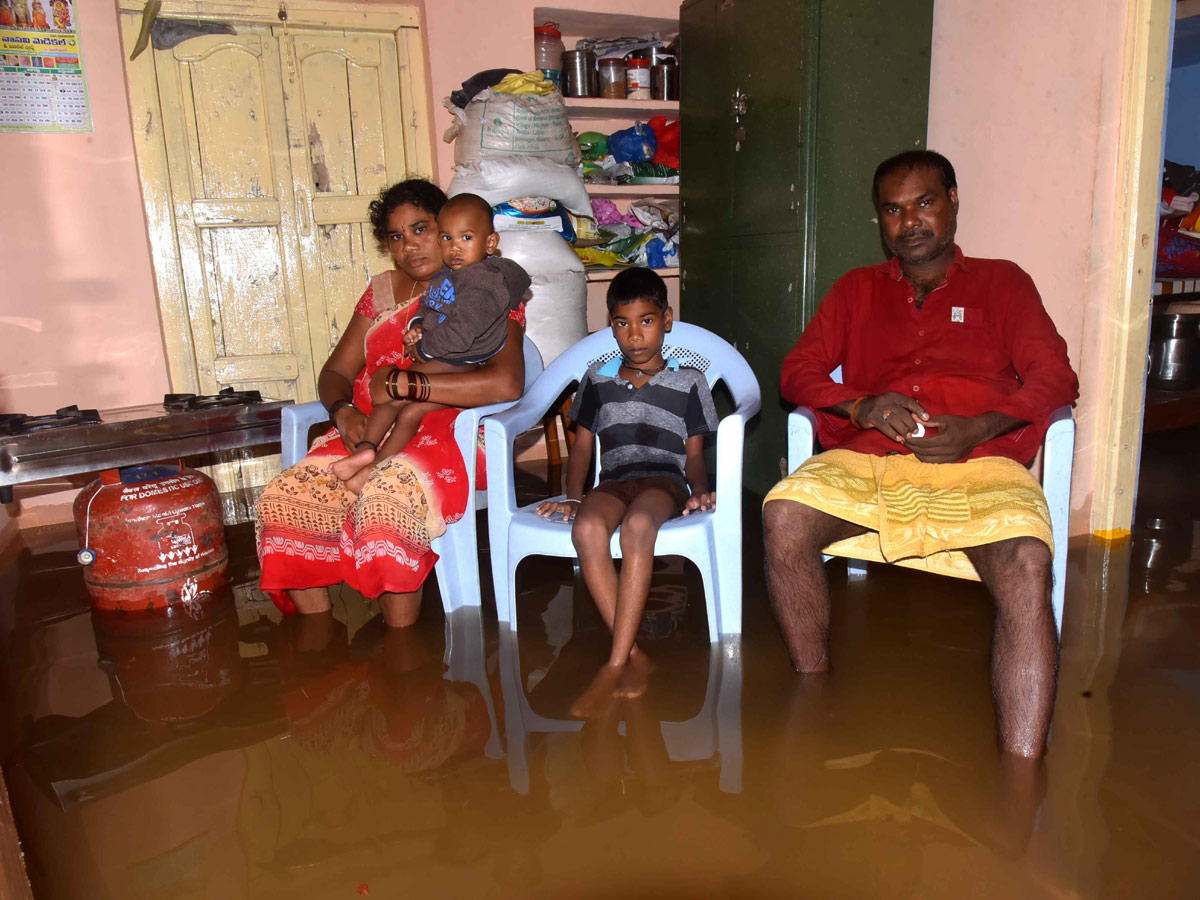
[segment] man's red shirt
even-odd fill
[[[916,398],[930,415],[976,416],[993,410],[1031,424],[978,445],[967,457],[1002,456],[1029,464],[1043,440],[1050,413],[1078,397],[1078,379],[1070,366],[1066,345],[1044,308],[1031,278],[1013,262],[965,257],[958,246],[943,283],[931,292],[919,310],[897,260],[850,271],[836,282],[782,365],[781,389],[785,400],[817,410],[819,443],[826,449],[842,448],[879,455],[907,449],[873,429],[863,430],[822,409],[864,396],[894,391]],[[834,383],[829,373],[841,365],[843,384]]]

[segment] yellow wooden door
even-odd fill
[[[199,388],[207,394],[226,386],[260,390],[265,396],[302,401],[315,399],[315,378],[297,238],[304,209],[298,209],[293,194],[277,44],[269,28],[239,28],[239,34],[195,37],[167,50],[155,51],[171,195]]]
[[[408,50],[390,34],[357,33],[349,35],[317,31],[290,31],[276,27],[283,67],[283,86],[294,190],[298,199],[301,255],[313,359],[323,361],[336,343],[369,276],[389,264],[387,258],[380,255],[368,224],[368,205],[383,188],[405,177],[408,167],[404,133],[399,50]]]
[[[430,172],[432,160],[423,74],[423,49],[411,9],[357,12],[317,2],[288,4],[287,26],[279,26],[279,7],[263,3],[214,3],[202,13],[167,0],[160,15],[185,12],[187,18],[233,24],[236,33],[194,36],[168,49],[150,49],[128,64],[130,99],[172,389],[211,393],[227,386],[261,391],[266,398],[316,400],[316,375],[342,331],[370,274],[388,265],[376,249],[367,220],[367,206],[379,189],[412,173]],[[213,469],[220,490],[237,498],[226,505],[227,520],[243,519],[254,494],[278,469],[278,458],[258,449]],[[135,45],[145,0],[122,3],[122,36],[127,49]]]

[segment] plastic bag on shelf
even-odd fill
[[[577,134],[577,141],[583,161],[590,161],[598,160],[608,155],[607,143],[608,139],[607,135],[593,131]]]
[[[575,241],[575,230],[569,214],[558,202],[546,196],[514,198],[508,201],[493,206],[493,227],[496,232],[513,231],[548,231],[560,234],[565,239],[571,242]]]
[[[534,196],[545,196],[558,201],[569,210],[579,215],[592,216],[590,198],[575,169],[544,158],[525,156],[514,156],[505,158],[486,157],[471,163],[458,165],[446,192],[450,196],[465,193],[477,194],[494,206],[515,197]]]
[[[616,162],[648,162],[654,158],[657,147],[656,139],[653,131],[646,124],[639,122],[629,128],[615,132],[608,137],[608,150]]]
[[[562,95],[555,91],[544,96],[533,94],[502,94],[489,87],[474,96],[463,110],[448,97],[442,103],[454,116],[454,121],[442,136],[445,143],[454,142],[455,165],[470,164],[486,158],[505,158],[529,156],[562,165],[577,166],[581,160],[580,152],[564,108]]]
[[[679,121],[668,123],[665,116],[657,116],[650,119],[647,124],[655,134],[657,145],[656,151],[651,161],[678,170],[680,166],[680,146]]]

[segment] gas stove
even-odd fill
[[[234,391],[228,388],[215,395],[167,394],[163,403],[96,411],[66,407],[46,416],[0,415],[0,502],[11,502],[11,486],[28,482],[275,442],[280,438],[280,410],[293,401],[264,400],[258,391]]]
[[[95,424],[101,421],[99,412],[94,409],[80,410],[76,405],[57,409],[54,414],[35,416],[20,414],[0,414],[0,434],[5,436],[26,434],[47,429],[79,425]]]

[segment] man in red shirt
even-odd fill
[[[820,444],[825,448],[771,490],[764,505],[768,590],[795,668],[809,674],[828,670],[829,595],[821,552],[893,562],[983,581],[996,603],[991,675],[1001,749],[1027,757],[1043,753],[1054,700],[1058,647],[1050,600],[1052,539],[1044,495],[1027,469],[1043,439],[1051,412],[1078,397],[1078,383],[1060,338],[1029,276],[1010,261],[966,258],[954,242],[959,195],[950,161],[931,151],[910,151],[884,161],[875,173],[873,192],[883,238],[893,258],[885,263],[853,270],[837,281],[782,366],[782,394],[788,401],[816,409]],[[843,383],[834,383],[830,372],[841,366]]]

